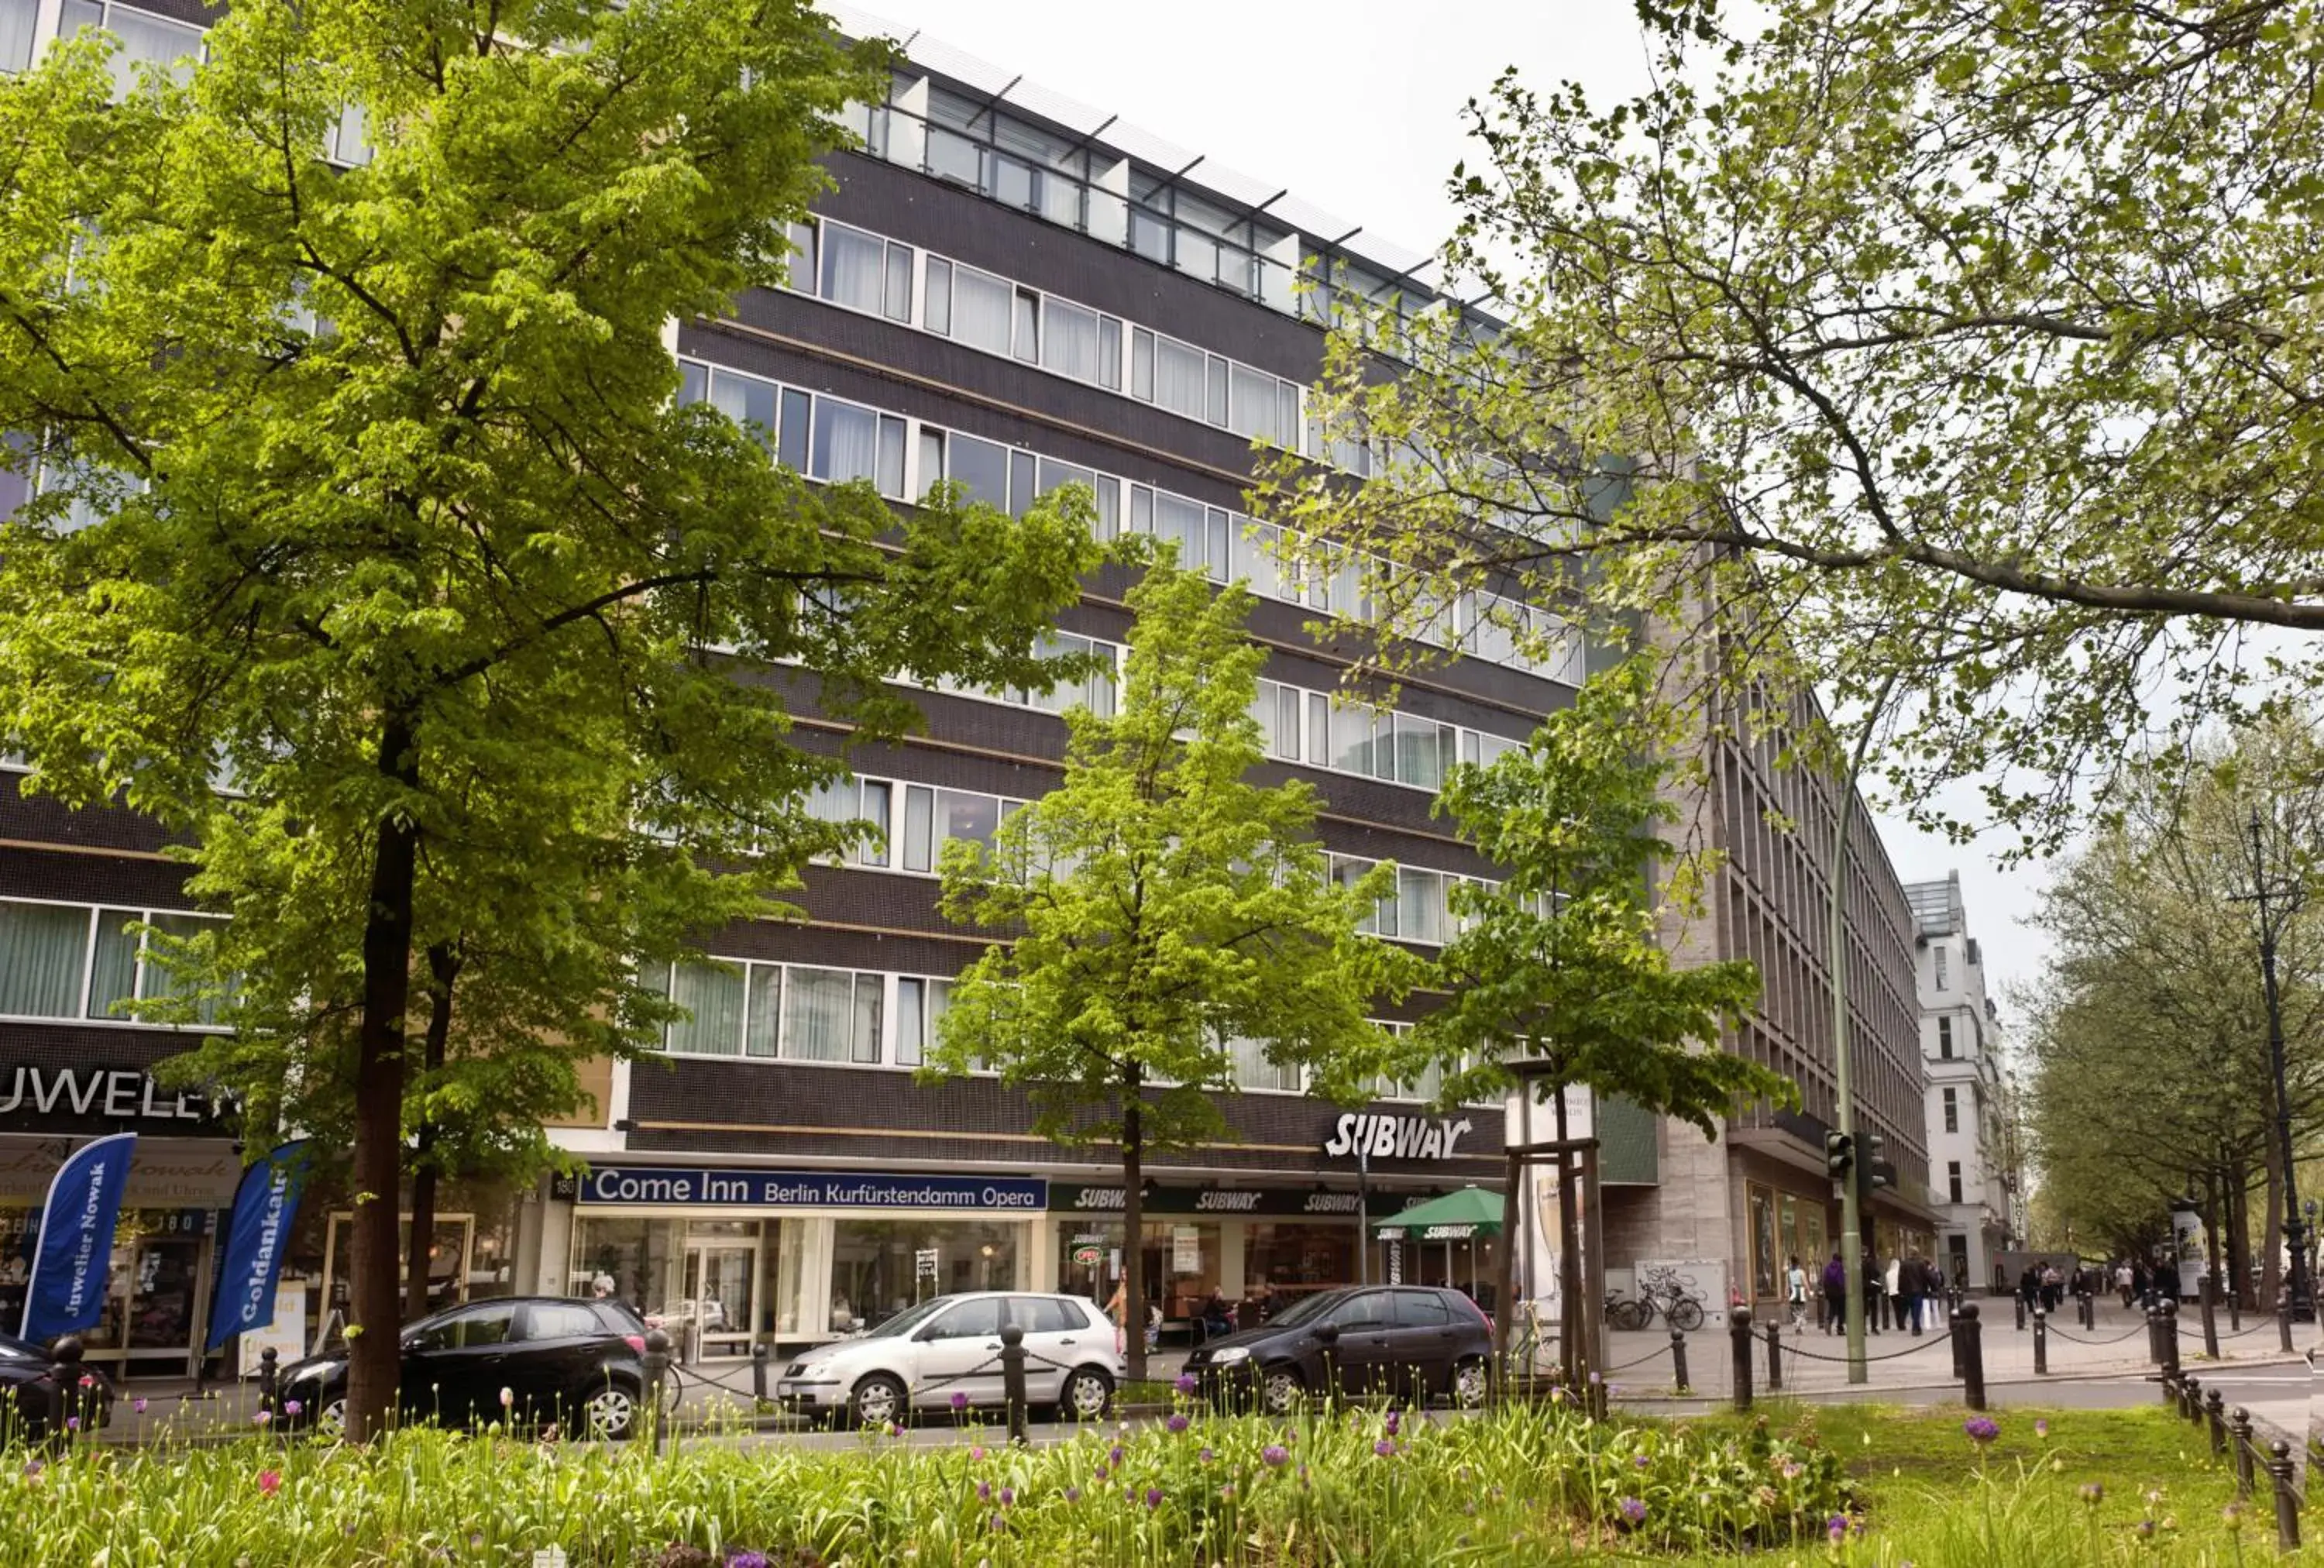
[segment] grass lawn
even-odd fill
[[[2272,1496],[2262,1475],[2251,1503],[2236,1516],[2234,1471],[2210,1456],[2206,1429],[2179,1418],[2160,1405],[2117,1411],[2013,1409],[1990,1415],[2000,1434],[1982,1449],[1963,1432],[1970,1413],[1959,1407],[1897,1408],[1867,1405],[1768,1404],[1752,1418],[1722,1415],[1674,1425],[1708,1433],[1741,1432],[1764,1416],[1770,1434],[1812,1440],[1843,1456],[1866,1514],[1864,1533],[1835,1549],[1761,1554],[1785,1559],[1933,1568],[2057,1568],[2089,1563],[2227,1564],[2278,1562]],[[2309,1548],[2297,1560],[2324,1561],[2324,1552]]]

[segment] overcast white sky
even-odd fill
[[[872,0],[866,7],[908,34],[914,28],[1184,147],[1418,252],[1432,249],[1452,226],[1444,187],[1453,163],[1469,154],[1460,110],[1513,63],[1539,88],[1578,79],[1594,102],[1610,103],[1645,85],[1646,59],[1628,0],[1472,0],[1440,10],[1379,0],[1342,0],[1329,6],[1273,0],[1168,0],[1151,5],[1099,7],[1083,0]],[[1960,870],[1971,932],[1982,941],[1992,992],[2006,1006],[2006,985],[2038,975],[2049,943],[2028,921],[2047,876],[2040,866],[1997,870],[1984,845],[1952,846],[1887,819],[1883,835],[1901,877],[1916,881]]]

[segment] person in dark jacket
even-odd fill
[[[1881,1305],[1885,1298],[1883,1287],[1883,1269],[1876,1252],[1868,1248],[1864,1250],[1862,1261],[1863,1275],[1862,1307],[1867,1332],[1877,1333],[1881,1328]]]
[[[1823,1269],[1821,1279],[1826,1311],[1825,1332],[1829,1333],[1843,1332],[1847,1309],[1847,1286],[1845,1271],[1840,1252],[1836,1250]]]

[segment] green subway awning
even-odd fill
[[[1378,1223],[1379,1237],[1424,1241],[1463,1240],[1477,1235],[1499,1234],[1504,1224],[1503,1195],[1471,1185],[1413,1206]]]

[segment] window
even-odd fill
[[[1302,1087],[1303,1073],[1298,1064],[1271,1061],[1262,1042],[1240,1038],[1228,1041],[1228,1052],[1233,1063],[1234,1082],[1241,1089],[1298,1093]]]
[[[1204,351],[1169,338],[1142,334],[1152,337],[1155,346],[1152,399],[1157,405],[1194,420],[1206,419],[1206,356]]]
[[[929,332],[950,336],[953,296],[953,277],[951,263],[931,256],[927,263],[923,305],[923,324]]]
[[[826,397],[816,398],[811,473],[814,478],[836,483],[868,479],[882,493],[901,498],[904,489],[905,421],[899,418]]]
[[[512,1340],[516,1306],[512,1303],[499,1303],[472,1308],[423,1327],[413,1335],[412,1348],[423,1351],[437,1351],[503,1344]]]
[[[1963,1190],[1962,1163],[1959,1161],[1951,1161],[1947,1166],[1949,1202],[1955,1204],[1964,1202]]]
[[[1041,1296],[1011,1296],[1008,1304],[1011,1321],[1029,1333],[1068,1333],[1088,1327],[1077,1305],[1069,1308],[1068,1304],[1056,1297]]]
[[[1442,1297],[1430,1291],[1416,1290],[1399,1290],[1394,1293],[1396,1324],[1401,1328],[1432,1328],[1444,1326],[1451,1322],[1450,1314]]]
[[[795,967],[788,970],[784,999],[781,1053],[785,1059],[872,1064],[879,1062],[882,982],[880,975],[844,971]]]
[[[881,1058],[883,975],[730,960],[678,965],[666,976],[670,999],[693,1015],[668,1025],[664,1047],[673,1055],[877,1064]]]
[[[1012,355],[1017,292],[1010,282],[964,265],[951,266],[952,284],[948,318],[949,334],[956,340],[995,355]]]
[[[0,0],[0,72],[14,73],[28,69],[32,57],[33,32],[38,18],[39,0]]]
[[[927,1048],[937,1043],[938,1022],[948,1003],[952,982],[943,979],[906,976],[898,980],[895,1065],[905,1067],[922,1065]]]
[[[84,907],[23,903],[0,900],[0,1013],[33,1017],[70,1018],[79,1014],[84,969],[89,946],[90,910]]]
[[[189,77],[191,67],[203,54],[203,31],[200,27],[160,17],[130,6],[91,0],[65,0],[60,16],[60,36],[69,38],[88,28],[110,30],[122,43],[109,61],[116,96],[124,97],[136,88],[140,65],[156,68],[180,84]]]
[[[946,476],[962,486],[968,498],[1003,511],[1009,510],[1009,448],[998,444],[952,432],[946,438]]]
[[[579,1304],[534,1303],[528,1310],[523,1338],[530,1342],[599,1337],[606,1332],[596,1313],[587,1305]]]
[[[931,1340],[958,1339],[997,1336],[999,1332],[1001,1297],[985,1297],[961,1303],[945,1313],[931,1327],[927,1335]]]
[[[1941,992],[1948,988],[1948,948],[1941,943],[1932,946],[1932,952],[1933,966],[1934,988]]]
[[[1937,1019],[1938,1036],[1938,1053],[1941,1059],[1950,1060],[1954,1056],[1952,1021],[1950,1016],[1941,1016]]]
[[[1948,1133],[1956,1133],[1960,1130],[1959,1122],[1958,1092],[1956,1088],[1948,1086],[1941,1090],[1943,1129]]]

